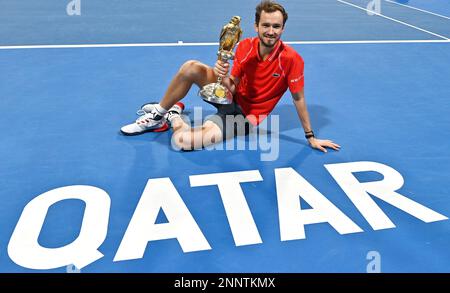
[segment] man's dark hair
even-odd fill
[[[262,11],[264,11],[267,13],[272,13],[278,11],[282,12],[283,18],[283,28],[288,18],[288,15],[283,6],[273,1],[268,0],[264,0],[256,7],[255,20],[256,25],[260,24],[259,23]]]

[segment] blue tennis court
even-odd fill
[[[293,47],[305,60],[305,94],[313,129],[318,137],[332,139],[342,146],[341,150],[322,153],[309,147],[288,92],[253,137],[239,137],[205,150],[179,152],[171,146],[171,131],[128,137],[119,134],[120,127],[137,119],[136,111],[142,104],[160,99],[180,65],[191,58],[213,66],[215,61],[220,29],[234,15],[241,15],[244,37],[254,37],[254,8],[260,1],[191,1],[188,6],[182,1],[118,1],[80,0],[79,15],[66,13],[69,0],[16,1],[3,0],[0,11],[0,199],[0,272],[190,272],[272,272],[291,273],[316,272],[450,272],[450,154],[450,80],[450,2],[442,0],[378,1],[358,0],[280,0],[290,15],[282,39]],[[216,110],[197,95],[198,88],[193,87],[184,100],[187,116],[195,126]]]

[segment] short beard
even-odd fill
[[[262,36],[258,35],[259,39],[261,44],[268,48],[272,48],[276,45],[279,40],[280,39],[276,39],[276,40],[272,45],[270,44],[266,44],[268,43],[264,42],[264,36],[260,37]]]

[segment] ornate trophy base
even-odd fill
[[[233,101],[233,97],[230,91],[222,85],[219,83],[210,83],[202,88],[199,92],[199,95],[202,96],[203,100],[216,104],[231,104]]]

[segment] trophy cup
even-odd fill
[[[224,62],[228,62],[229,59],[234,60],[234,55],[233,50],[236,45],[239,41],[242,34],[242,30],[239,25],[241,18],[238,16],[233,16],[229,23],[225,25],[222,29],[220,36],[220,42],[218,54],[218,59]],[[216,83],[211,83],[206,85],[199,91],[199,95],[206,101],[217,104],[231,104],[233,100],[232,94],[226,87],[221,84],[222,78],[219,76]]]

